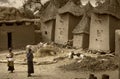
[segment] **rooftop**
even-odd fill
[[[89,34],[90,21],[89,15],[88,17],[86,13],[85,12],[82,18],[82,20],[80,20],[80,21],[73,31],[74,34],[78,34],[82,33]]]
[[[46,9],[40,14],[42,21],[45,22],[49,20],[57,18],[56,17],[57,12],[58,14],[58,10],[53,3],[50,2]]]
[[[73,14],[75,16],[81,16],[83,13],[83,8],[81,6],[83,5],[77,5],[71,0],[70,0],[65,4],[67,5],[65,5],[59,9],[59,12],[60,14],[69,13]]]
[[[115,17],[120,19],[120,1],[118,0],[106,0],[104,3],[98,6],[94,9],[94,13],[102,14],[106,14],[111,15]]]

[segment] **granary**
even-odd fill
[[[40,17],[41,15],[41,21],[42,19],[41,24],[41,29],[42,35],[42,39],[44,42],[53,41],[54,41],[55,36],[54,38],[55,34],[55,28],[56,20],[55,22],[57,12],[57,8],[55,6],[51,1],[48,6],[47,5],[47,9],[46,7],[45,10],[41,13]]]
[[[85,49],[89,47],[89,33],[90,23],[91,17],[90,19],[91,15],[92,12],[93,8],[93,7],[89,1],[83,8],[84,9],[84,13],[82,18],[79,22],[78,24],[73,31],[73,47]]]
[[[34,29],[33,25],[34,25],[33,21],[25,19],[23,20],[16,20],[4,21],[0,21],[0,49],[7,49],[11,47],[15,49],[20,48],[25,48],[23,47],[29,44],[34,44],[35,39],[34,35],[35,37],[34,33]]]
[[[72,32],[75,27],[81,19],[82,15],[81,6],[80,8],[81,4],[77,5],[71,0],[69,0],[64,6],[60,8],[58,12],[60,13],[56,16],[56,21],[55,36],[55,43],[62,44],[66,43],[68,40],[72,40],[73,39],[73,35]]]
[[[115,50],[115,31],[116,29],[120,29],[120,2],[117,2],[120,0],[106,0],[104,3],[99,6],[95,8],[94,12],[91,16],[90,32],[90,38],[89,49],[91,50],[106,51],[111,51],[111,52]]]

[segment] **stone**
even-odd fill
[[[105,74],[103,74],[102,77],[102,79],[109,79],[109,75]]]

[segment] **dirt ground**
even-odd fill
[[[119,79],[118,76],[118,70],[112,71],[96,72],[89,72],[73,71],[68,71],[62,70],[59,68],[58,67],[65,64],[68,64],[68,60],[64,60],[60,61],[56,63],[50,64],[38,65],[34,65],[34,67],[35,73],[32,75],[33,76],[28,78],[27,75],[27,65],[15,64],[15,69],[14,73],[9,73],[7,70],[7,64],[5,63],[0,63],[0,68],[1,66],[0,73],[0,79],[72,79],[79,78],[83,78],[87,79],[90,73],[92,73],[96,75],[98,79],[102,79],[101,76],[102,78],[102,74],[106,74],[110,75],[110,79]],[[0,59],[5,59],[5,55],[8,53],[5,53],[6,51],[4,53],[0,53]],[[14,61],[17,61],[17,59],[25,60],[20,58],[22,56],[23,57],[25,57],[25,54],[24,54],[23,55],[19,56],[21,55],[15,57],[16,60]],[[52,59],[52,57],[48,57],[50,56],[46,57],[48,59]]]

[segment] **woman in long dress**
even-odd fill
[[[28,71],[28,77],[31,76],[31,73],[34,73],[33,60],[34,57],[33,54],[32,50],[29,48],[27,53],[27,57],[26,55],[27,59]]]
[[[12,74],[14,70],[14,60],[13,59],[14,55],[11,48],[9,48],[9,53],[6,58],[7,58],[8,62],[7,64],[8,66],[8,71],[11,71]]]

